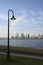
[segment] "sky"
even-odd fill
[[[35,35],[39,34],[43,34],[43,0],[0,0],[0,37],[7,37],[8,27],[8,10],[11,9],[13,10],[14,14],[14,15],[16,18],[17,19],[13,21],[9,20],[10,24],[9,29],[10,27],[10,36],[15,35],[18,31],[19,35],[21,32],[25,32],[23,33],[25,34],[29,33],[31,35],[35,34]],[[12,12],[10,10],[9,16],[11,17],[12,16]]]

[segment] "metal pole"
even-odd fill
[[[8,12],[8,44],[7,48],[8,46],[7,53],[7,59],[9,60],[10,59],[10,55],[9,46],[9,12],[11,11],[12,12],[12,16],[14,16],[14,13],[12,9],[9,9]]]
[[[9,46],[9,10],[8,12],[8,45],[7,54],[7,58],[9,61],[10,57]]]

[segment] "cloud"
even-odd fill
[[[22,15],[18,17],[17,18],[15,21],[11,21],[10,28],[10,34],[11,32],[10,36],[14,34],[15,30],[17,30],[16,27],[18,28],[18,24],[19,25],[22,23],[22,26],[24,24],[25,26],[24,22],[26,17]],[[21,26],[19,26],[19,27],[20,27]],[[19,31],[19,30],[18,29],[18,31]]]
[[[7,20],[8,19],[6,15],[2,14],[0,14],[0,19]]]
[[[40,25],[43,24],[43,11],[39,11],[35,12],[34,11],[30,11],[30,13],[34,16],[30,17],[29,21],[30,19],[30,22],[33,22],[31,23],[37,25],[40,24]],[[31,16],[31,15],[30,14],[30,16]]]
[[[30,10],[30,12],[32,15],[36,15],[36,13],[32,10]]]
[[[40,10],[39,13],[35,12],[32,10],[30,10],[30,12],[34,17],[27,18],[28,14],[26,11],[27,10],[22,9],[24,10],[20,10],[19,12],[20,14],[16,19],[16,21],[10,21],[12,22],[11,25],[11,26],[15,26],[22,22],[22,25],[24,21],[24,23],[29,21],[33,23],[31,24],[36,24],[43,23],[43,11]],[[5,20],[9,19],[8,18],[6,15],[2,14],[0,14],[0,19]],[[31,16],[31,15],[30,14],[30,16]],[[38,16],[37,17],[37,15],[38,15]]]
[[[22,22],[26,19],[25,18],[24,16],[20,16],[15,19],[17,20],[11,21],[11,26],[15,26],[21,22]]]
[[[0,25],[0,37],[7,37],[7,30],[8,30],[6,25]]]
[[[24,10],[20,10],[19,13],[19,14],[23,16],[27,16],[28,15],[27,11],[23,9]]]
[[[32,22],[32,24],[38,24],[38,22]]]
[[[20,14],[16,19],[17,20],[11,21],[10,19],[10,37],[13,32],[14,34],[13,30],[14,32],[15,27],[21,23],[23,24],[24,20],[25,21],[27,17],[28,16],[23,14],[28,14],[24,11],[26,10],[22,10]],[[6,25],[0,25],[0,36],[4,36],[3,37],[7,36],[7,31],[8,29]],[[8,21],[7,20],[7,16],[3,14],[1,16],[0,14],[0,19]]]
[[[41,27],[39,28],[38,25],[40,26],[41,24],[43,24],[43,16],[42,15],[43,12],[41,11],[41,13],[39,12],[38,14],[37,12],[31,11],[27,13],[25,10],[21,10],[19,13],[21,14],[17,16],[16,20],[12,21],[10,20],[10,36],[13,35],[13,33],[15,33],[16,30],[17,30],[16,27],[18,27],[19,25],[21,25],[22,31],[26,31],[26,30],[29,31],[29,30],[31,31],[32,29],[37,30],[37,27],[39,31],[41,29]],[[6,36],[7,37],[7,30],[8,30],[6,25],[0,25],[0,36],[4,36],[5,37]],[[6,15],[0,15],[0,19],[6,20],[7,21],[7,16]],[[30,15],[29,17],[28,14],[31,13],[33,16]],[[21,31],[20,28],[19,31]],[[23,25],[24,27],[22,27]],[[25,28],[23,29],[23,28]],[[31,29],[31,30],[30,29]],[[43,30],[43,29],[42,30]]]
[[[24,23],[27,22],[27,14],[25,10],[23,10],[19,11],[20,15],[15,19],[17,20],[11,21],[10,26],[10,28],[14,28],[21,23],[25,25]],[[25,14],[25,15],[24,16],[24,14]]]
[[[41,14],[39,17],[40,11],[37,15],[37,12],[35,12],[32,10],[30,11],[31,15],[32,13],[34,17],[32,17],[28,18],[28,15],[26,11],[25,10],[22,10],[18,12],[22,14],[21,15],[17,17],[18,18],[14,21],[12,21],[10,26],[11,28],[15,28],[18,24],[23,23],[21,24],[27,26],[31,26],[29,27],[33,26],[32,27],[36,25],[41,24],[43,23],[43,20]],[[25,14],[25,15],[24,16],[24,14]],[[28,25],[28,24],[29,24],[30,25]]]
[[[43,16],[43,11],[41,9],[39,12],[40,17],[41,16]]]

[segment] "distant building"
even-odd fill
[[[14,38],[14,36],[11,36],[11,38]]]
[[[40,33],[39,35],[38,33],[38,39],[42,38],[41,37]]]
[[[28,33],[28,38],[29,40],[30,36]]]
[[[17,40],[19,38],[19,34],[17,33],[15,37]]]
[[[25,37],[24,33],[21,33],[21,39],[25,39]]]
[[[31,37],[29,33],[25,35],[26,34],[22,33],[21,34],[19,37],[19,33],[15,33],[17,34],[13,36],[10,38],[19,39],[43,39],[43,35],[39,34],[37,35],[33,35]]]
[[[41,39],[43,39],[43,35],[41,35]]]
[[[34,35],[33,36],[32,34],[31,39],[38,39],[38,37]]]
[[[30,35],[28,34],[26,34],[25,38],[28,39],[30,39]]]
[[[27,33],[25,37],[27,40],[28,35],[27,37]]]

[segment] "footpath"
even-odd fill
[[[38,59],[43,60],[43,56],[39,56],[31,55],[20,54],[14,53],[10,53],[10,55],[14,56],[18,56],[30,58]],[[7,54],[6,52],[0,52],[0,54],[4,55],[8,55]]]

